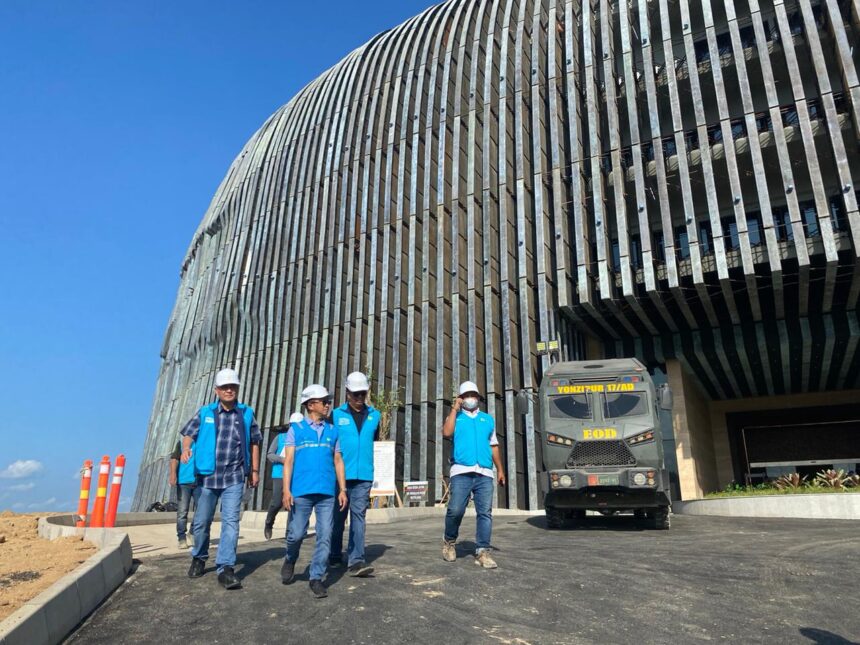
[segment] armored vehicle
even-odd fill
[[[539,410],[536,419],[536,440],[540,442],[542,469],[540,475],[548,527],[554,528],[583,519],[587,510],[595,510],[607,515],[631,510],[637,520],[649,523],[652,528],[668,530],[670,503],[669,478],[665,469],[660,423],[660,412],[671,409],[671,391],[665,386],[656,389],[645,365],[631,358],[594,361],[556,362],[545,372],[538,393]],[[524,393],[520,394],[520,405],[523,405]]]

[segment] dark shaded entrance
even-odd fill
[[[752,484],[777,478],[783,474],[796,472],[811,479],[822,470],[833,468],[856,472],[860,466],[860,404],[841,405],[748,412],[728,413],[726,417],[736,482]]]

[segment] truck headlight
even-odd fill
[[[561,436],[557,434],[552,433],[547,435],[547,442],[554,445],[572,446],[573,440],[569,438]]]
[[[559,479],[561,486],[565,487],[569,487],[573,484],[573,480],[570,475],[564,474],[566,475],[562,475]]]
[[[635,485],[641,486],[645,485],[646,481],[646,477],[644,473],[638,472],[633,475],[633,481]]]
[[[642,444],[654,440],[654,432],[653,428],[648,430],[640,433],[627,438],[626,440],[628,444],[633,446]]]

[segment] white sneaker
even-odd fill
[[[190,546],[189,545],[187,541],[187,535],[186,537],[178,539],[178,541],[177,545],[179,549],[186,549]]]
[[[185,540],[187,548],[193,548],[194,546],[194,539],[192,534],[188,533],[189,534],[186,534]]]

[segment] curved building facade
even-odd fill
[[[536,351],[536,343],[558,339],[562,359],[636,356],[674,387],[676,404],[666,439],[678,494],[690,498],[744,477],[751,481],[781,464],[841,464],[858,440],[860,234],[857,193],[860,98],[857,0],[520,0],[449,0],[372,39],[304,88],[253,135],[228,171],[186,252],[176,304],[161,348],[162,361],[134,507],[168,497],[167,462],[181,425],[210,397],[214,373],[223,366],[236,366],[243,378],[242,399],[254,406],[267,441],[286,424],[304,384],[321,381],[341,395],[345,373],[358,369],[371,372],[376,386],[398,391],[401,405],[391,424],[398,443],[398,478],[430,481],[431,494],[441,496],[450,448],[441,437],[442,420],[457,382],[477,380],[496,419],[510,484],[497,492],[501,506],[535,508],[541,505],[537,475],[541,441],[531,415],[515,414],[514,393],[537,384],[550,359]],[[260,508],[270,487],[263,484],[253,504]],[[806,447],[787,456],[788,437]]]

